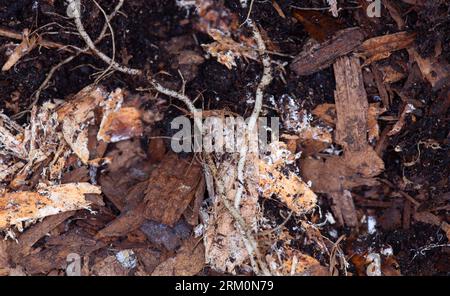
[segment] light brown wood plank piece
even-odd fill
[[[305,159],[300,163],[305,181],[312,180],[312,189],[316,192],[327,193],[333,198],[335,214],[338,221],[352,227],[357,226],[357,220],[351,193],[347,190],[362,185],[373,185],[378,182],[372,178],[384,170],[384,164],[382,160],[368,143],[367,133],[368,129],[367,120],[369,105],[364,87],[360,63],[358,57],[344,57],[338,58],[334,66],[336,82],[335,100],[337,117],[335,137],[336,143],[342,145],[344,152],[343,156],[335,156],[324,159]]]

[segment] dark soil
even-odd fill
[[[388,180],[394,188],[385,185],[375,188],[360,188],[354,192],[363,198],[391,202],[393,206],[387,209],[356,204],[359,217],[370,215],[395,220],[398,213],[402,213],[406,202],[403,197],[393,196],[392,192],[402,190],[420,202],[423,210],[436,208],[448,204],[450,155],[450,132],[449,111],[438,107],[443,100],[443,92],[434,92],[426,81],[419,81],[410,90],[411,99],[420,101],[421,106],[408,121],[401,133],[390,139],[383,158],[387,169],[380,178]],[[172,66],[174,57],[165,48],[165,44],[177,36],[194,36],[200,44],[211,41],[210,37],[195,30],[191,22],[195,17],[194,12],[178,8],[173,0],[128,0],[122,10],[124,15],[114,19],[111,24],[114,29],[118,61],[125,62],[129,56],[128,65],[132,67],[143,68],[153,73],[168,72],[171,76],[159,73],[156,77],[168,85],[180,87],[181,81],[177,72]],[[398,221],[390,221],[377,225],[376,234],[368,234],[364,223],[358,230],[340,229],[330,226],[324,228],[323,234],[333,240],[337,239],[329,234],[334,230],[348,235],[344,250],[350,255],[391,246],[402,275],[450,275],[449,248],[441,247],[426,249],[430,246],[448,244],[445,233],[437,226],[421,223],[411,218],[411,225],[403,225],[400,217]],[[239,62],[236,68],[229,70],[211,57],[200,65],[197,73],[187,85],[186,91],[191,97],[202,96],[196,103],[206,109],[225,109],[244,115],[250,114],[253,104],[246,102],[248,97],[254,93],[262,67],[255,61]],[[20,61],[12,70],[0,73],[0,108],[10,117],[29,107],[34,93],[43,81],[51,68],[70,54],[62,51],[42,48],[33,51]],[[33,30],[50,23],[58,23],[42,29],[41,34],[48,40],[84,47],[79,37],[66,33],[74,30],[66,19],[63,1],[56,1],[53,6],[44,0],[0,0],[0,22],[2,26],[20,32],[26,28]],[[310,110],[321,103],[333,103],[335,85],[333,72],[330,68],[307,77],[298,77],[286,66],[275,69],[273,82],[266,91],[264,105],[271,107],[271,97],[277,102],[284,95],[289,95],[299,101],[303,108]],[[256,2],[252,16],[255,22],[264,29],[277,50],[285,56],[272,56],[279,64],[290,62],[291,58],[301,51],[308,38],[308,34],[301,23],[292,17],[290,5],[299,1],[276,0],[286,15],[285,19],[281,18],[272,5],[271,1]],[[442,43],[442,55],[450,63],[450,6],[447,1],[429,1],[427,8],[411,9],[403,16],[407,24],[406,30],[418,33],[417,41],[419,52],[425,56],[432,55],[437,42]],[[40,102],[65,98],[94,81],[92,75],[106,65],[93,55],[82,55],[58,70],[47,89],[42,93]],[[122,74],[115,73],[101,83],[109,88],[122,87],[132,90],[149,87],[145,81]],[[92,1],[83,1],[83,10],[89,12],[85,21],[86,29],[92,36],[97,36],[103,25],[103,16]],[[395,24],[385,9],[375,31],[382,34],[396,31]],[[285,210],[279,203],[265,202],[266,213],[278,223],[284,222],[279,212]],[[339,19],[347,28],[356,24],[356,10],[344,10]],[[229,0],[224,3],[243,20],[248,12],[241,9],[238,0]],[[398,116],[402,100],[396,95],[390,109],[384,116]],[[300,243],[302,235],[296,226],[296,219],[292,218],[286,225]],[[0,65],[5,62],[6,45],[13,40],[0,38]],[[98,47],[107,54],[112,54],[111,38],[105,38]],[[14,110],[6,105],[18,92],[19,96],[18,109]],[[320,202],[322,212],[331,211],[328,199],[322,195]],[[100,0],[99,4],[107,11],[111,11],[115,1]],[[179,109],[168,106],[166,119],[180,114]],[[390,63],[393,59],[406,60],[407,55],[404,51],[397,53],[385,63]],[[433,149],[422,144],[431,139],[441,144],[438,149]],[[438,212],[449,222],[448,207]],[[420,157],[420,162],[412,167],[403,165]],[[314,250],[305,248],[305,252],[317,254]],[[26,116],[21,118],[21,122],[27,122]],[[171,103],[183,107],[178,101]]]

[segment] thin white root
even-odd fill
[[[115,41],[114,31],[110,23],[108,16],[104,10],[97,2],[98,1],[93,0],[93,1],[105,17],[105,23],[108,27],[111,34],[112,54],[112,58],[110,60],[115,61],[116,54],[116,50]],[[106,69],[100,74],[96,80],[97,84],[100,80],[108,75],[107,73],[113,68],[112,64],[110,64],[107,69]]]
[[[59,68],[70,62],[81,54],[88,52],[90,48],[89,47],[85,47],[54,66],[52,68],[47,75],[46,78],[40,86],[36,91],[34,95],[34,99],[31,107],[35,105],[39,101],[40,95],[42,92],[48,85],[53,76]],[[117,14],[124,4],[124,0],[120,0],[116,6],[109,16],[107,16],[106,21],[103,27],[101,32],[93,44],[98,44],[105,36],[106,32],[109,27],[112,33],[112,29],[110,26],[110,22]]]
[[[131,75],[141,75],[143,72],[139,69],[135,69],[131,68],[121,65],[96,48],[94,43],[87,32],[85,30],[81,20],[81,13],[79,9],[72,9],[71,12],[71,16],[73,19],[80,35],[87,45],[91,51],[106,63],[110,65],[114,69],[120,72]],[[76,7],[75,0],[68,0],[69,5]]]
[[[266,47],[261,35],[256,25],[249,18],[248,23],[253,30],[253,34],[263,63],[263,76],[257,88],[256,92],[255,105],[247,126],[248,130],[246,139],[241,147],[239,154],[241,155],[238,163],[237,180],[237,189],[234,202],[235,209],[239,209],[242,197],[244,180],[244,173],[248,150],[249,149],[248,136],[254,129],[256,126],[257,121],[262,108],[263,97],[265,88],[271,83],[273,78],[271,68],[271,61],[269,56],[266,52]]]

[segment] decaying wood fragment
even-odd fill
[[[312,191],[327,193],[335,199],[340,198],[335,204],[347,207],[339,212],[342,214],[341,218],[346,224],[353,225],[356,220],[356,215],[347,194],[346,199],[342,201],[345,191],[357,186],[366,185],[373,185],[378,182],[372,178],[384,170],[384,164],[382,160],[368,143],[368,114],[369,106],[366,92],[364,87],[360,63],[357,57],[340,57],[334,65],[334,69],[336,80],[336,88],[335,97],[337,118],[335,138],[337,143],[343,146],[344,152],[343,156],[338,157],[334,156],[323,159],[306,159],[301,161],[301,171],[305,180],[312,180]]]
[[[333,38],[321,44],[314,48],[306,50],[299,54],[293,61],[290,67],[297,75],[306,76],[312,74],[331,66],[338,57],[348,54],[361,45],[364,39],[364,34],[360,28],[354,27],[338,31]]]
[[[42,222],[33,225],[18,237],[17,238],[18,244],[14,243],[10,244],[9,248],[9,252],[14,262],[18,262],[21,258],[30,254],[32,250],[33,245],[52,230],[69,218],[75,214],[75,211],[69,211],[51,216],[46,217]]]
[[[371,103],[369,105],[367,119],[368,137],[369,143],[373,143],[380,138],[379,137],[380,129],[378,123],[378,117],[382,114],[388,110],[380,105],[380,103]],[[336,121],[336,109],[334,104],[325,103],[317,106],[312,113],[319,118],[331,126],[335,127]]]
[[[0,114],[0,153],[4,155],[10,155],[24,160],[28,158],[27,150],[25,146],[24,139],[25,138],[24,129],[19,125],[13,121],[7,116],[1,113]]]
[[[401,131],[406,123],[407,115],[411,113],[415,110],[415,108],[411,103],[410,105],[409,103],[404,106],[403,110],[400,115],[399,119],[396,123],[388,133],[387,136],[392,136],[396,135],[401,132]]]
[[[19,225],[23,222],[32,221],[63,212],[89,208],[90,203],[85,199],[85,194],[101,194],[99,187],[86,183],[75,183],[50,186],[42,186],[35,192],[16,192],[3,194],[0,199],[0,229],[5,229],[12,226]]]
[[[328,269],[324,266],[322,266],[318,260],[297,250],[291,248],[287,248],[285,258],[283,258],[281,263],[279,257],[275,254],[270,254],[266,256],[266,258],[271,269],[272,274],[279,276],[326,276],[330,275]]]

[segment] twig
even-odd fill
[[[287,217],[286,217],[282,223],[271,229],[268,229],[257,233],[257,236],[263,236],[271,234],[281,229],[291,218],[293,214],[293,211],[290,211]]]

